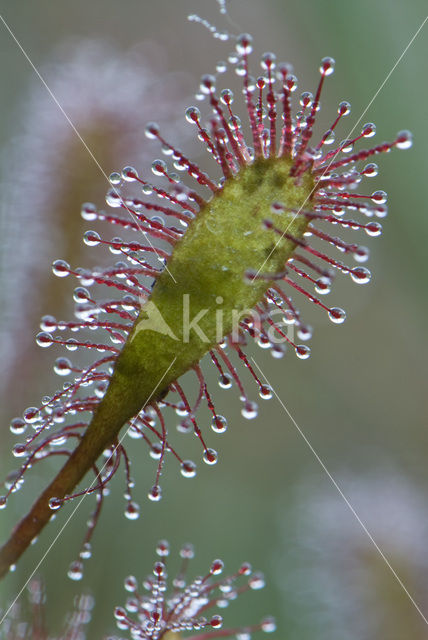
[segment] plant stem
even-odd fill
[[[18,523],[14,528],[8,540],[0,549],[0,579],[4,577],[42,530],[56,512],[50,508],[49,501],[53,498],[61,499],[70,494],[91,468],[104,450],[115,442],[122,427],[128,419],[137,412],[133,406],[124,414],[124,403],[118,401],[119,386],[112,383],[94,415],[82,439],[54,479],[38,498],[30,510]],[[156,390],[147,400],[146,404],[158,400],[162,395],[163,391]]]

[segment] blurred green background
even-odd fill
[[[156,540],[167,537],[175,553],[183,542],[192,541],[196,546],[195,573],[205,571],[212,558],[222,557],[231,573],[246,559],[265,572],[269,584],[263,592],[246,594],[225,613],[226,624],[250,624],[269,612],[278,618],[277,638],[305,640],[311,638],[426,638],[426,625],[277,399],[262,404],[258,420],[244,421],[236,392],[215,390],[217,410],[228,417],[230,428],[224,436],[209,435],[209,443],[221,453],[217,467],[204,467],[194,442],[175,432],[176,418],[169,416],[169,429],[180,453],[198,460],[198,478],[183,480],[170,459],[162,480],[164,499],[156,505],[144,498],[153,481],[154,465],[142,443],[129,441],[142,516],[134,523],[123,518],[123,485],[118,473],[94,538],[94,557],[87,562],[83,583],[73,583],[65,577],[68,565],[75,557],[91,504],[84,503],[45,559],[39,571],[46,581],[49,623],[54,630],[82,588],[95,594],[97,602],[88,637],[96,639],[114,630],[113,605],[124,603],[123,578],[130,573],[142,578],[152,567]],[[427,531],[427,435],[426,248],[428,225],[425,199],[427,168],[427,29],[425,25],[360,122],[376,122],[378,143],[406,127],[414,133],[414,146],[408,153],[395,152],[380,159],[381,177],[363,183],[365,189],[384,188],[389,194],[390,211],[381,239],[360,239],[371,248],[372,283],[362,288],[338,277],[329,301],[348,310],[347,323],[336,328],[316,309],[308,308],[309,321],[315,328],[310,361],[300,361],[290,354],[278,362],[254,346],[252,353],[281,399],[423,611],[428,616]],[[224,28],[232,28],[219,16],[215,0],[145,0],[12,3],[1,0],[1,14],[49,85],[58,87],[58,102],[83,100],[74,123],[90,143],[107,174],[129,162],[143,170],[160,150],[141,136],[141,150],[134,142],[145,120],[163,120],[170,136],[196,157],[201,148],[187,136],[194,132],[182,117],[184,104],[192,104],[201,74],[214,71],[216,61],[226,58],[232,46],[212,39],[201,26],[188,24],[186,14],[196,12]],[[87,200],[101,203],[106,183],[87,152],[73,138],[55,137],[42,113],[29,113],[29,104],[56,110],[15,41],[0,23],[0,91],[1,203],[2,356],[1,443],[2,477],[14,468],[8,421],[58,386],[50,369],[54,354],[38,349],[33,340],[38,315],[47,313],[66,318],[73,283],[50,276],[50,262],[66,253],[72,264],[93,264],[94,257],[81,248],[82,223],[79,202]],[[231,0],[229,13],[241,30],[254,34],[257,54],[271,50],[294,65],[300,91],[315,89],[320,57],[332,55],[338,64],[323,96],[319,133],[332,121],[339,100],[348,99],[354,109],[337,137],[346,137],[425,18],[426,3],[421,0],[406,3],[324,0]],[[130,128],[128,110],[133,96],[122,94],[125,121],[106,123],[86,117],[93,104],[60,70],[82,46],[82,40],[106,43],[105,65],[122,61],[99,103],[108,102],[139,77],[127,78],[127,59],[154,68],[155,91],[140,96]],[[4,604],[16,594],[69,514],[65,508],[0,588]],[[43,465],[1,514],[2,539],[33,497],[29,491],[46,483],[48,465]],[[15,161],[30,135],[39,136],[39,144],[29,148],[22,167]],[[36,209],[39,187],[52,211]],[[33,235],[32,206],[41,220]],[[38,171],[47,156],[49,160],[42,179]],[[237,86],[235,78],[228,73],[223,82]],[[205,367],[212,386],[216,386],[214,372]],[[130,149],[117,140],[123,132]]]

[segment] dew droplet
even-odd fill
[[[184,460],[181,464],[181,468],[180,470],[183,477],[188,478],[192,478],[196,476],[196,465],[193,461],[189,460]]]
[[[70,266],[66,261],[62,260],[57,260],[53,262],[52,269],[54,275],[58,277],[65,277],[69,275],[70,271]]]
[[[155,139],[159,133],[159,125],[155,122],[148,122],[145,128],[145,134],[147,138],[151,139]]]
[[[127,616],[125,609],[121,607],[116,607],[114,610],[114,616],[116,619],[116,620],[120,621],[126,618]]]
[[[385,191],[379,190],[374,192],[373,192],[371,196],[372,201],[378,204],[383,204],[387,202],[387,195]]]
[[[194,556],[194,548],[192,544],[188,543],[182,546],[180,550],[180,557],[184,559],[192,559]]]
[[[274,70],[276,66],[276,57],[274,53],[270,52],[267,52],[262,55],[261,62],[261,67],[266,70],[270,70],[268,69]]]
[[[116,186],[120,185],[122,181],[122,177],[120,173],[115,171],[110,174],[108,180],[109,178],[109,181],[112,186]]]
[[[211,448],[207,448],[204,452],[203,457],[204,462],[209,465],[213,465],[217,463],[218,458],[218,454],[215,450]]]
[[[52,335],[46,332],[39,332],[36,336],[36,343],[41,347],[46,348],[51,346],[53,342],[53,338]]]
[[[138,584],[137,580],[134,576],[130,575],[125,578],[124,584],[125,590],[131,593],[133,593],[137,590],[138,586]]]
[[[232,386],[232,377],[228,374],[227,373],[220,376],[218,382],[219,386],[223,389],[230,389]]]
[[[274,618],[272,617],[266,617],[261,623],[261,630],[266,633],[271,633],[275,631],[276,631],[276,623]]]
[[[15,458],[16,457],[22,457],[26,455],[26,449],[25,445],[21,443],[18,443],[13,447],[12,452]]]
[[[225,417],[221,415],[217,415],[212,418],[211,426],[212,430],[216,433],[224,433],[227,429],[227,421]]]
[[[155,176],[164,176],[167,172],[167,166],[165,162],[162,160],[158,159],[154,161],[153,162],[151,166],[152,172]]]
[[[156,548],[156,552],[158,556],[162,557],[166,557],[169,555],[170,551],[170,546],[168,541],[166,540],[160,540],[157,545]]]
[[[79,555],[81,559],[89,559],[92,555],[92,550],[90,542],[85,542],[83,545]]]
[[[258,405],[254,402],[250,401],[246,401],[243,406],[241,410],[241,414],[244,418],[249,420],[252,419],[256,418],[258,414]]]
[[[300,325],[297,330],[297,335],[299,339],[306,341],[311,339],[313,334],[313,328],[308,325]]]
[[[158,485],[154,485],[151,489],[148,494],[148,498],[152,501],[156,502],[160,500],[162,496],[162,492],[160,486]]]
[[[97,209],[94,203],[84,203],[81,208],[81,216],[84,220],[89,221],[91,221],[96,220],[97,216]]]
[[[244,33],[237,37],[236,48],[237,52],[241,55],[248,55],[252,52],[253,48],[252,44],[253,40],[252,36],[248,33]]]
[[[381,235],[382,231],[382,227],[380,223],[376,222],[371,222],[365,225],[365,230],[368,235],[372,237],[376,237]]]
[[[220,98],[224,105],[230,105],[232,104],[234,99],[234,95],[232,91],[229,89],[225,89],[221,91]]]
[[[126,518],[130,520],[135,520],[139,518],[140,513],[140,509],[139,505],[135,502],[133,501],[129,501],[131,502],[128,502],[124,513]]]
[[[266,400],[271,399],[273,394],[272,389],[269,385],[262,385],[259,390],[259,395],[262,399]]]
[[[110,189],[106,194],[105,198],[106,202],[109,206],[113,208],[117,208],[122,206],[122,198],[119,191],[115,188],[114,189]]]
[[[354,144],[352,140],[343,140],[340,145],[340,150],[344,153],[349,153],[353,150],[354,146]]]
[[[73,293],[73,297],[74,301],[78,303],[82,303],[86,302],[91,299],[90,298],[90,294],[88,290],[86,288],[82,287],[76,287]]]
[[[222,572],[224,568],[224,564],[222,560],[221,559],[217,559],[212,562],[210,569],[210,574],[213,575],[220,575]]]
[[[330,278],[323,276],[316,281],[316,282],[314,286],[315,291],[319,294],[325,295],[331,292],[331,282]]]
[[[363,126],[362,130],[362,134],[364,138],[369,138],[373,137],[376,133],[376,127],[374,123],[367,123]]]
[[[222,626],[223,622],[223,618],[219,615],[216,615],[212,616],[209,623],[211,627],[215,629],[219,629]]]
[[[2,495],[4,496],[0,496],[0,509],[2,509],[6,508],[7,504],[7,500],[6,496]]]
[[[248,582],[249,587],[254,590],[256,590],[264,588],[265,584],[265,580],[263,574],[259,573],[255,573],[250,578]]]
[[[397,135],[396,143],[396,147],[403,150],[408,149],[412,146],[412,134],[411,132],[407,130],[402,130],[404,131],[400,131]]]
[[[13,419],[12,420],[10,424],[10,430],[12,434],[16,435],[20,435],[24,433],[27,427],[27,424],[24,419],[18,417]]]
[[[23,418],[27,424],[33,424],[39,421],[40,419],[40,412],[38,407],[28,407],[23,413]]]
[[[282,322],[287,325],[291,325],[295,324],[296,320],[295,314],[290,310],[287,309],[283,311]]]
[[[363,267],[357,267],[353,269],[352,269],[350,273],[352,280],[358,284],[365,284],[369,282],[371,278],[371,274],[369,270]]]
[[[388,209],[386,205],[382,204],[377,204],[373,209],[373,211],[376,217],[381,218],[382,218],[386,217],[388,213]]]
[[[350,114],[351,110],[351,105],[350,103],[346,101],[341,101],[338,108],[338,113],[342,116],[346,116]]]
[[[346,313],[343,309],[335,307],[333,307],[329,310],[328,314],[329,318],[333,323],[340,324],[344,322],[346,318]]]
[[[327,76],[331,75],[334,71],[335,64],[335,60],[333,58],[329,57],[324,57],[321,61],[321,66],[320,64],[319,70],[322,75]]]
[[[378,166],[377,164],[373,163],[368,163],[364,168],[361,173],[365,176],[368,177],[375,177],[377,176],[379,171]]]
[[[60,357],[56,359],[54,366],[54,372],[58,375],[62,376],[66,376],[70,374],[71,373],[72,365],[69,359],[62,357]]]
[[[354,258],[356,262],[358,262],[362,263],[367,261],[369,257],[369,250],[368,248],[363,246],[359,246],[355,252],[353,254],[353,258]]]
[[[241,575],[245,575],[246,576],[251,575],[252,569],[252,567],[250,563],[246,562],[244,562],[241,566],[239,570],[239,574]]]
[[[69,578],[75,581],[78,581],[82,579],[83,575],[83,564],[82,562],[77,560],[77,561],[72,562],[69,567],[67,574]]]
[[[78,349],[78,345],[77,340],[76,340],[73,338],[69,338],[66,343],[65,345],[68,351],[75,351]]]
[[[215,76],[214,76],[210,74],[206,74],[202,76],[200,85],[200,89],[202,93],[202,94],[209,95],[211,92],[215,90],[215,80],[216,82]]]
[[[197,123],[199,120],[201,115],[200,110],[196,107],[192,106],[188,108],[187,107],[185,114],[186,120],[190,123]]]
[[[309,358],[310,356],[310,349],[308,346],[304,345],[297,345],[295,348],[295,352],[298,358],[304,360]]]
[[[129,182],[133,182],[137,180],[138,178],[138,173],[136,169],[131,166],[127,166],[122,169],[122,177],[125,181]]]
[[[96,232],[91,230],[87,230],[83,236],[83,240],[86,245],[90,247],[97,246],[100,242],[101,238],[99,234]]]
[[[271,350],[271,354],[274,359],[280,359],[284,357],[285,353],[285,345],[279,344],[274,344]]]
[[[62,506],[63,502],[62,500],[56,497],[52,497],[49,501],[49,508],[52,510],[57,510]]]

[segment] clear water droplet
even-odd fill
[[[125,578],[124,584],[125,590],[131,593],[133,593],[137,590],[138,586],[138,584],[137,580],[134,576],[130,575]]]
[[[219,434],[224,433],[227,429],[227,421],[225,417],[221,415],[217,415],[215,416],[214,416],[211,423],[211,427],[214,432]]]
[[[12,420],[10,424],[10,430],[12,434],[16,435],[20,435],[24,433],[27,427],[27,424],[24,419],[18,417],[13,419]]]
[[[133,182],[137,180],[138,178],[138,173],[136,169],[131,166],[127,166],[122,169],[122,177],[125,181],[129,182]]]
[[[248,582],[249,587],[254,590],[258,590],[264,588],[265,584],[265,579],[262,573],[256,573],[252,576],[251,576]]]
[[[36,343],[41,347],[45,348],[50,347],[53,343],[53,339],[52,335],[46,332],[39,332],[36,336]]]
[[[130,501],[127,505],[124,514],[125,512],[125,517],[130,520],[135,520],[139,518],[140,513],[140,509],[139,505],[135,502],[134,501]]]
[[[365,230],[367,234],[368,235],[372,237],[376,237],[381,235],[382,231],[382,227],[380,223],[376,222],[371,222],[365,225]]]
[[[122,177],[120,173],[118,172],[112,172],[109,176],[109,181],[112,186],[116,186],[120,185],[122,181]]]
[[[350,273],[352,280],[358,284],[365,284],[369,282],[371,278],[371,274],[369,270],[363,267],[357,267],[353,269],[352,269]]]
[[[277,626],[276,625],[275,619],[272,617],[266,617],[261,623],[261,630],[266,633],[271,633],[275,631],[276,631]]]
[[[15,458],[16,457],[22,457],[26,455],[26,449],[25,445],[21,443],[18,443],[13,447],[12,452]]]
[[[256,418],[258,414],[258,405],[254,402],[250,401],[246,401],[243,406],[241,410],[241,414],[244,418],[249,420],[252,419]]]
[[[189,460],[184,460],[181,464],[181,468],[180,470],[183,477],[188,478],[192,478],[196,476],[196,465],[193,461]]]
[[[369,138],[373,137],[376,133],[376,127],[374,123],[367,123],[363,126],[362,130],[362,134],[364,138]]]
[[[95,204],[91,203],[84,203],[81,208],[81,216],[84,220],[88,221],[92,221],[96,220],[97,216],[97,210]]]
[[[265,400],[271,399],[273,394],[272,389],[269,385],[262,385],[259,390],[259,397]]]
[[[310,348],[305,345],[297,345],[295,348],[295,352],[298,358],[304,360],[309,358],[310,356]]]
[[[166,540],[160,540],[157,545],[156,548],[156,552],[158,556],[162,557],[166,557],[169,555],[170,551],[170,546],[168,541]]]
[[[329,318],[332,322],[336,324],[340,324],[344,322],[346,318],[346,313],[343,309],[335,307],[333,307],[329,310],[328,314]]]
[[[331,282],[330,278],[322,276],[316,282],[314,286],[315,291],[319,294],[325,295],[331,292]]]
[[[79,581],[82,579],[83,575],[83,564],[82,562],[77,560],[71,563],[69,569],[67,573],[68,577],[74,581]]]
[[[83,545],[79,555],[81,559],[89,559],[92,555],[92,550],[90,542],[85,542]]]
[[[232,387],[233,381],[232,383],[232,378],[229,374],[225,373],[219,377],[218,383],[221,388],[224,389],[229,389]]]
[[[351,107],[350,103],[346,101],[342,101],[339,105],[338,109],[338,113],[343,116],[345,116],[349,115],[351,111]]]
[[[72,365],[69,359],[62,357],[60,357],[56,359],[54,366],[54,372],[58,375],[62,376],[66,376],[70,374],[71,373]]]
[[[201,115],[200,110],[196,107],[192,106],[188,108],[187,107],[185,114],[186,120],[190,123],[197,123],[199,120]]]
[[[159,133],[159,125],[155,122],[148,122],[145,128],[145,134],[147,138],[151,139],[155,139]]]
[[[319,70],[322,75],[327,76],[331,75],[334,71],[335,64],[335,60],[333,58],[329,57],[324,57],[321,61],[321,66],[320,64]]]
[[[407,130],[402,130],[404,131],[400,131],[397,135],[396,143],[396,147],[403,150],[408,149],[412,146],[412,134],[411,132]]]
[[[237,52],[241,55],[248,55],[252,52],[253,48],[252,44],[253,40],[252,36],[248,33],[244,33],[237,37],[236,48]]]
[[[152,501],[156,502],[160,500],[162,497],[162,491],[159,485],[154,485],[151,489],[148,494],[148,498]]]
[[[63,503],[62,500],[56,497],[54,497],[49,500],[49,508],[52,510],[57,510],[61,507]]]
[[[83,236],[83,240],[86,245],[90,247],[97,246],[100,242],[101,238],[99,234],[96,232],[91,230],[87,230]]]
[[[217,463],[218,459],[218,454],[214,449],[210,448],[209,448],[204,451],[203,458],[204,462],[209,465],[213,465]]]
[[[378,191],[373,192],[371,196],[372,201],[378,204],[383,204],[387,202],[387,196],[386,192],[381,190],[376,190]]]

